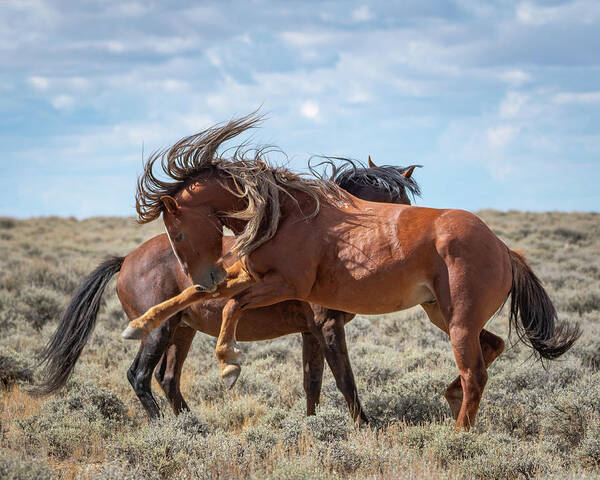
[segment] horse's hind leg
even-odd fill
[[[485,385],[487,381],[487,373],[479,338],[479,330],[471,323],[472,317],[459,315],[455,313],[449,327],[450,339],[460,376],[463,395],[462,404],[456,420],[456,428],[468,431],[474,422]]]
[[[450,407],[453,418],[456,420],[462,404],[463,396],[460,377],[459,375],[448,387],[445,392],[445,397]],[[427,314],[431,322],[436,326],[449,335],[448,323],[437,302],[421,305]]]
[[[352,370],[345,340],[345,332],[344,328],[345,324],[346,313],[327,309],[321,307],[313,306],[315,313],[315,323],[316,329],[315,334],[323,346],[325,357],[332,371],[338,388],[343,395],[347,403],[352,418],[360,423],[368,423],[368,418],[365,413],[360,402],[356,385]]]
[[[127,373],[127,377],[135,392],[147,413],[150,419],[155,418],[159,415],[159,408],[151,392],[151,380],[152,374],[156,366],[163,354],[171,338],[172,332],[179,321],[179,316],[177,315],[166,322],[159,328],[155,330],[142,341],[138,352],[132,364]]]
[[[142,342],[134,360],[127,372],[127,377],[138,398],[150,419],[158,417],[159,413],[159,408],[152,394],[150,385],[151,373],[148,376],[146,366],[147,358],[145,354],[145,344]]]
[[[307,408],[307,415],[316,415],[316,407],[319,403],[323,376],[324,362],[324,355],[322,346],[318,339],[313,333],[307,332],[302,334],[302,365]]]
[[[486,368],[488,368],[493,362],[503,351],[505,345],[503,339],[492,333],[484,329],[480,334],[479,338],[483,356]],[[446,388],[445,396],[450,406],[454,420],[457,419],[462,404],[463,394],[460,375]]]
[[[178,414],[189,409],[181,393],[180,387],[181,371],[196,332],[193,328],[183,324],[178,326],[171,341],[162,357],[159,365],[155,372],[155,377],[165,394],[175,414]]]
[[[494,360],[504,351],[504,342],[501,338],[490,332],[484,329],[479,336],[480,345],[484,361],[485,367],[489,367]],[[453,418],[457,420],[463,401],[463,392],[460,374],[447,388],[445,392],[445,397],[450,407]],[[446,320],[437,303],[422,304],[431,322],[446,333],[449,334],[449,328]]]

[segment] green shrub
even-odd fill
[[[46,399],[30,399],[16,388],[0,395],[0,478],[76,477],[80,480],[186,479],[362,478],[465,479],[543,478],[547,480],[578,480],[600,476],[600,312],[597,296],[600,291],[600,268],[596,259],[600,243],[600,214],[483,212],[488,224],[516,249],[522,249],[559,310],[561,321],[582,323],[583,335],[566,355],[544,367],[530,358],[531,350],[520,344],[508,347],[491,368],[475,426],[470,433],[456,432],[443,393],[458,373],[447,335],[432,325],[419,307],[404,312],[357,318],[346,326],[346,337],[361,400],[374,426],[357,428],[350,419],[346,404],[326,364],[320,409],[315,417],[305,418],[300,335],[242,345],[247,355],[240,380],[231,391],[224,390],[218,376],[218,365],[214,356],[215,338],[197,334],[183,371],[181,387],[192,412],[175,417],[153,379],[155,396],[165,416],[149,422],[125,376],[139,346],[136,342],[124,342],[119,335],[126,321],[112,281],[106,291],[96,327],[75,369],[75,379],[62,391]],[[30,381],[32,360],[55,328],[55,321],[69,300],[70,289],[108,254],[126,254],[144,239],[164,230],[160,222],[137,227],[132,219],[106,218],[86,219],[43,218],[11,221],[9,229],[0,229],[0,385]],[[508,332],[507,308],[491,322],[491,330],[506,339]]]
[[[58,293],[53,290],[48,289],[44,287],[28,287],[20,293],[20,300],[24,307],[24,313],[27,320],[38,330],[42,328],[47,322],[57,320],[63,309],[62,297]]]
[[[325,466],[332,470],[337,472],[352,473],[356,471],[361,465],[369,465],[372,460],[367,452],[362,449],[352,445],[352,446],[342,442],[336,441],[328,443],[324,458],[324,462]]]
[[[165,417],[144,426],[140,429],[129,433],[123,438],[119,438],[117,442],[111,444],[112,456],[126,463],[129,468],[136,469],[142,478],[170,478],[177,475],[184,469],[189,456],[193,456],[201,435],[186,432],[174,422],[172,417]]]
[[[568,312],[575,312],[581,315],[585,313],[600,310],[600,293],[589,291],[591,292],[581,292],[570,298],[568,300],[564,307]]]
[[[588,468],[592,468],[597,469],[600,465],[600,422],[596,421],[588,428],[576,452],[578,459]]]
[[[129,466],[112,461],[111,463],[104,464],[99,471],[93,466],[87,468],[83,468],[78,475],[78,480],[138,480],[142,478],[152,480],[159,478],[157,474],[155,476],[151,471],[149,476],[145,476],[137,469],[133,469]]]
[[[70,383],[67,392],[64,396],[54,397],[44,404],[39,414],[17,421],[30,453],[35,453],[42,449],[46,450],[50,455],[63,459],[72,455],[75,450],[83,450],[91,453],[94,447],[92,439],[108,439],[114,432],[115,428],[127,421],[126,409],[122,401],[113,393],[106,389],[84,384]]]
[[[0,352],[0,387],[8,388],[16,382],[31,382],[33,379],[33,370],[27,360],[22,355],[15,352],[7,352],[5,354]]]
[[[243,432],[244,438],[248,446],[256,451],[259,457],[263,458],[270,454],[275,446],[280,442],[276,431],[264,425],[258,425],[245,428]]]
[[[272,474],[268,476],[274,480],[325,480],[335,478],[322,471],[322,470],[317,462],[311,459],[305,458],[283,458],[278,460],[272,473]]]
[[[80,280],[77,276],[63,266],[55,265],[45,261],[38,260],[30,263],[24,272],[25,280],[28,285],[38,287],[42,287],[69,295],[73,294]]]
[[[537,478],[540,473],[544,473],[548,469],[550,458],[542,459],[533,452],[523,448],[514,449],[510,448],[501,448],[473,457],[463,463],[461,469],[465,474],[466,478],[491,480],[504,479],[521,479],[526,480]]]
[[[17,224],[17,222],[15,219],[7,217],[0,217],[0,229],[10,229],[14,228]]]
[[[336,440],[345,439],[352,430],[352,425],[347,410],[342,411],[338,409],[330,407],[322,407],[317,411],[317,415],[311,416],[306,418],[306,428],[308,433],[317,440],[328,442]]]
[[[431,421],[436,421],[447,416],[450,412],[443,394],[445,389],[447,380],[443,380],[429,372],[411,372],[395,382],[391,382],[383,387],[372,389],[363,396],[365,408],[369,415],[377,422],[394,422],[403,421],[410,424]]]
[[[81,412],[89,421],[106,421],[120,423],[125,422],[127,418],[127,410],[122,400],[110,390],[87,383],[81,383],[71,382],[68,386],[67,393],[64,398],[56,398],[47,403],[45,407],[49,412],[53,412],[57,414],[68,414],[77,412]]]
[[[585,232],[564,227],[560,227],[553,230],[551,234],[559,240],[565,241],[569,243],[578,244],[584,242],[588,238],[588,234]]]
[[[595,371],[600,370],[600,341],[595,338],[582,338],[573,348],[573,353],[577,355],[581,360],[583,365]]]
[[[4,480],[51,480],[54,476],[52,470],[41,460],[32,458],[30,459],[16,458],[12,452],[0,450],[0,478]]]

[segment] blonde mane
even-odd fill
[[[247,255],[274,236],[281,220],[281,195],[284,194],[295,200],[290,191],[306,193],[314,201],[314,208],[305,217],[311,218],[318,214],[322,200],[334,202],[344,194],[333,182],[305,177],[294,173],[284,167],[271,165],[268,160],[268,154],[278,150],[273,147],[251,147],[245,144],[219,152],[220,146],[225,142],[252,128],[256,128],[264,118],[255,112],[244,117],[214,126],[197,134],[183,138],[168,149],[156,152],[149,157],[137,182],[136,207],[139,223],[147,223],[156,219],[163,213],[164,206],[160,198],[165,195],[175,195],[202,173],[215,170],[224,180],[230,178],[232,187],[227,187],[231,193],[248,201],[245,210],[225,213],[228,217],[245,221],[245,227],[237,237],[231,253]],[[161,170],[170,180],[159,179],[154,171],[155,163],[160,163]],[[231,158],[224,158],[228,152]]]

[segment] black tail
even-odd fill
[[[61,316],[57,330],[40,355],[40,361],[39,366],[43,366],[43,382],[31,388],[30,392],[37,395],[45,395],[53,392],[63,386],[70,376],[77,361],[94,328],[103,293],[111,278],[120,271],[125,257],[113,257],[100,264],[92,273],[87,276],[79,286],[70,303]]]
[[[581,334],[578,323],[570,327],[562,323],[557,326],[557,314],[555,308],[540,281],[528,265],[524,257],[518,252],[509,250],[512,265],[513,279],[511,290],[510,323],[515,329],[520,340],[534,349],[544,359],[555,359],[568,351]],[[520,322],[517,321],[520,316]]]

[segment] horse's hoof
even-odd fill
[[[136,328],[129,326],[121,333],[122,338],[132,340],[140,340],[146,337],[147,333],[145,330]]]
[[[238,365],[230,364],[222,370],[221,374],[221,378],[223,382],[225,387],[227,390],[231,389],[236,382],[238,378],[242,368]]]

